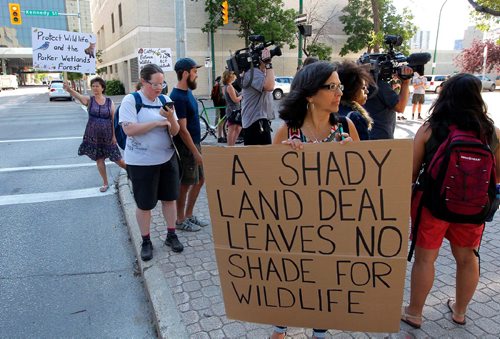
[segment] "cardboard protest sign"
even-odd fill
[[[252,322],[290,326],[375,332],[398,332],[405,279],[411,186],[412,144],[411,139],[352,143],[341,145],[336,143],[306,144],[303,151],[295,151],[285,145],[242,147],[203,147],[204,166],[216,257],[227,317]]]
[[[143,68],[146,64],[155,64],[161,67],[164,72],[171,71],[173,70],[172,61],[172,53],[170,48],[138,48],[138,56],[139,70]]]
[[[95,57],[96,49],[96,40],[95,35],[88,33],[81,33],[33,27],[32,32],[33,66],[34,70],[43,70],[55,72],[60,71],[83,73],[95,73],[96,69],[96,61]]]

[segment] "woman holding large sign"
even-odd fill
[[[84,105],[88,107],[88,111],[89,117],[83,138],[83,141],[78,150],[78,155],[86,155],[96,162],[99,173],[103,179],[103,184],[100,188],[100,192],[106,192],[109,187],[106,170],[105,159],[108,158],[122,168],[127,168],[118,148],[114,133],[113,124],[113,119],[115,110],[115,106],[111,99],[104,96],[106,84],[102,78],[97,77],[91,80],[91,85],[93,96],[84,96],[74,90],[66,83],[63,86],[65,90],[80,101]]]
[[[344,143],[352,141],[360,141],[356,128],[350,119],[345,117],[338,117],[337,113],[342,94],[343,86],[340,81],[334,64],[323,61],[318,61],[303,68],[297,73],[291,85],[290,93],[285,99],[280,109],[280,118],[284,120],[285,124],[279,128],[273,140],[273,144],[288,144],[294,149],[302,149],[304,143],[339,142]],[[276,326],[271,339],[280,339],[285,337],[286,326]],[[327,330],[313,329],[313,338],[324,338]]]
[[[355,126],[349,118],[339,117],[337,114],[342,94],[343,86],[340,82],[335,65],[321,60],[301,69],[294,78],[289,95],[285,99],[280,109],[280,117],[287,123],[278,129],[274,139],[274,143],[285,143],[300,148],[302,143],[315,143],[337,141],[359,141],[359,137]]]

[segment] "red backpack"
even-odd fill
[[[439,147],[429,163],[425,164],[418,179],[416,190],[422,192],[412,227],[412,243],[408,259],[410,261],[416,241],[417,233],[422,207],[424,206],[431,212],[434,217],[450,222],[482,225],[487,219],[496,197],[496,163],[495,158],[488,144],[483,142],[474,131],[460,130],[452,124],[449,128],[449,134]],[[419,194],[414,192],[415,196]]]
[[[423,185],[423,203],[435,217],[446,221],[460,223],[483,224],[496,196],[496,165],[495,158],[489,146],[476,136],[476,132],[459,130],[456,126],[450,126],[448,138],[440,145],[426,169],[426,174]]]

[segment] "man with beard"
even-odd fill
[[[175,109],[180,127],[180,131],[174,139],[175,144],[179,152],[182,170],[180,189],[179,196],[177,202],[177,215],[176,228],[180,230],[189,231],[198,231],[209,223],[201,220],[193,214],[194,206],[204,181],[203,165],[201,152],[200,137],[200,129],[198,105],[196,100],[192,93],[197,87],[196,81],[198,68],[203,67],[190,58],[181,58],[175,64],[174,69],[177,75],[178,83],[172,91],[170,97],[174,102]]]

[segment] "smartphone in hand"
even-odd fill
[[[163,108],[166,112],[167,110],[167,108],[171,110],[174,108],[174,103],[173,101],[171,102],[167,102],[164,106],[163,104]]]

